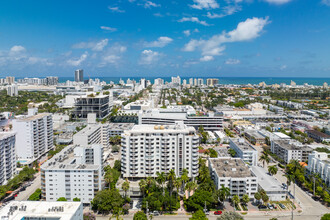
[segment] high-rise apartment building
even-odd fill
[[[7,76],[6,79],[7,84],[11,84],[10,85],[15,83],[15,77],[9,76]]]
[[[163,172],[168,173],[172,168],[176,175],[180,176],[183,169],[187,169],[189,173],[189,177],[196,177],[198,174],[198,153],[199,137],[193,127],[189,127],[178,121],[175,125],[135,125],[130,131],[125,131],[122,135],[122,157],[121,161],[123,177],[141,178],[150,176],[155,178],[157,172]]]
[[[83,82],[84,81],[83,76],[83,70],[81,69],[79,69],[75,71],[75,81],[78,82]]]
[[[218,84],[219,83],[219,79],[213,78],[208,78],[207,81],[207,86],[214,86]]]
[[[15,135],[17,135],[13,132],[0,132],[0,185],[4,185],[6,184],[8,180],[12,178],[16,172],[16,160],[15,139]]]
[[[18,86],[15,84],[11,85],[8,85],[7,90],[7,95],[12,96],[18,96]]]
[[[13,120],[13,129],[16,133],[16,146],[17,160],[25,161],[22,163],[31,163],[47,153],[47,152],[53,148],[53,125],[52,114],[48,113],[42,113],[35,115],[31,115],[25,118]]]
[[[89,204],[90,202],[98,191],[102,190],[103,186],[103,150],[102,145],[78,146],[71,145],[62,150],[62,151],[46,162],[41,167],[41,182],[42,198],[49,202],[54,201],[61,197],[65,197],[68,201],[72,201],[74,198],[78,198],[84,203]]]

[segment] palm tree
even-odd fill
[[[238,195],[234,195],[232,198],[232,201],[234,204],[235,207],[237,204],[237,207],[240,201],[240,199]]]
[[[175,178],[176,180],[176,175],[173,169],[171,169],[167,176],[168,182],[169,180],[170,192],[170,198],[172,198],[172,194]],[[171,200],[170,201],[170,211],[172,211]]]
[[[190,197],[190,193],[191,191],[195,191],[196,190],[198,186],[196,182],[194,181],[190,181],[192,182],[188,182],[185,187],[185,188],[188,192],[188,199]]]
[[[221,201],[223,204],[226,199],[227,198],[230,196],[230,190],[229,188],[224,186],[223,184],[219,190],[218,189],[218,193],[219,197],[218,195],[218,200],[222,200]]]
[[[268,167],[268,172],[272,175],[276,175],[278,170],[277,166],[275,165],[271,166]]]
[[[163,190],[163,195],[165,194],[164,189],[163,183],[164,184],[166,180],[166,174],[163,172],[159,173],[158,171],[156,174],[157,175],[156,180],[158,184],[160,184]]]
[[[179,191],[182,185],[182,180],[179,176],[178,178],[176,178],[174,182],[174,186],[176,189],[177,193],[179,193]]]
[[[263,168],[265,165],[265,161],[267,164],[271,161],[270,160],[268,153],[267,153],[264,151],[263,150],[261,157],[260,155],[259,161],[262,161],[263,163]]]
[[[261,194],[258,192],[256,192],[254,196],[255,199],[259,202],[261,198]]]
[[[122,188],[125,192],[125,198],[127,195],[127,191],[129,190],[130,184],[128,180],[126,178],[126,181],[122,183]]]
[[[142,179],[141,179],[139,183],[140,189],[142,191],[143,197],[144,199],[145,188],[146,190],[147,185],[146,180]]]
[[[187,169],[183,169],[182,172],[181,178],[182,182],[182,189],[181,190],[185,189],[185,185],[189,180],[188,174],[188,170]]]
[[[242,202],[246,205],[250,200],[249,196],[246,194],[244,194],[241,200],[242,200]]]
[[[154,184],[154,180],[155,181],[152,177],[148,176],[146,179],[146,182],[147,188],[146,192],[148,195],[150,187]]]

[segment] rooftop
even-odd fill
[[[126,130],[127,134],[134,133],[177,133],[195,133],[195,131],[196,131],[194,127],[189,127],[185,125],[182,123],[177,123],[174,125],[135,125],[131,130],[127,131]]]
[[[18,119],[17,121],[24,122],[36,120],[40,119],[46,116],[51,116],[51,113],[39,113],[39,114],[31,116],[30,116],[23,118]]]
[[[230,138],[230,141],[234,143],[237,147],[241,149],[241,151],[256,151],[256,149],[243,138]]]
[[[252,177],[254,176],[250,169],[249,168],[244,162],[244,161],[239,158],[233,158],[229,157],[227,158],[223,158],[209,159],[212,167],[214,168],[220,178],[223,177],[239,178]]]
[[[320,137],[325,138],[330,138],[330,135],[324,133],[316,130],[309,130],[306,132],[311,133]]]
[[[77,158],[80,158],[80,156],[75,156],[74,153],[74,148],[78,147],[80,145],[69,145],[53,157],[44,163],[41,167],[42,170],[50,170],[54,169],[56,170],[60,169],[71,170],[82,170],[80,169],[89,170],[94,170],[99,168],[99,165],[89,164],[83,164],[77,163]]]
[[[34,219],[50,218],[62,220],[71,220],[73,216],[77,211],[79,209],[81,209],[81,215],[83,214],[82,211],[81,202],[56,202],[34,201],[12,201],[0,210],[0,218],[4,220],[18,220],[25,219],[28,217],[34,217]],[[13,213],[9,216],[8,215],[9,213]]]
[[[132,123],[110,123],[109,125],[109,129],[112,130],[128,130],[132,129],[132,127],[136,124]]]
[[[10,137],[16,134],[13,132],[0,132],[0,140],[3,139]]]
[[[285,190],[279,181],[275,179],[275,177],[268,174],[264,168],[256,166],[252,166],[252,171],[258,178],[258,182],[261,187],[267,192],[274,191],[278,192],[279,191],[285,191]]]

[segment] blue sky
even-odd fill
[[[83,68],[86,76],[169,76],[174,75],[189,76],[246,77],[250,76],[257,77],[269,76],[278,77],[330,77],[330,0],[127,0],[118,0],[98,1],[84,0],[76,1],[13,0],[1,2],[0,10],[0,78],[6,75],[25,76],[46,76],[50,75],[71,76],[76,68]]]

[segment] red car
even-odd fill
[[[214,214],[215,215],[221,215],[222,213],[222,211],[218,210],[219,211],[215,211]]]

